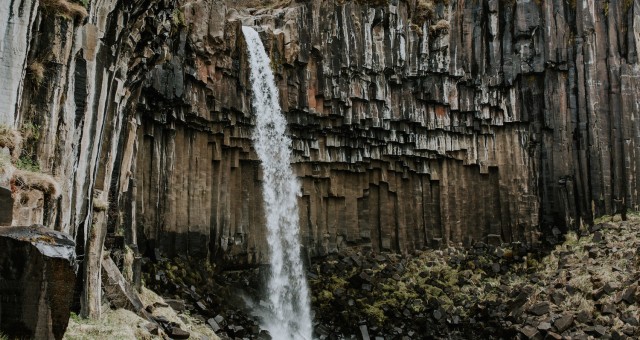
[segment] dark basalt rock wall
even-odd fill
[[[233,264],[264,263],[267,250],[264,234],[260,167],[250,143],[253,124],[247,59],[240,24],[262,26],[262,37],[271,55],[294,146],[295,170],[301,182],[300,218],[304,243],[311,256],[355,246],[402,252],[425,247],[497,239],[533,243],[552,226],[576,228],[599,215],[637,206],[640,90],[640,4],[638,0],[525,1],[432,1],[432,16],[419,27],[417,1],[389,1],[375,7],[367,2],[333,1],[292,3],[283,8],[234,9],[232,1],[159,1],[93,1],[87,19],[74,22],[59,16],[46,17],[40,9],[33,28],[44,34],[33,35],[24,65],[40,60],[46,65],[46,78],[40,86],[25,86],[16,114],[5,113],[16,126],[33,119],[43,128],[41,138],[33,142],[35,159],[62,182],[63,196],[49,207],[45,221],[84,240],[90,228],[107,228],[107,239],[123,234],[125,242],[147,252],[158,246],[170,255],[184,253]],[[108,206],[107,217],[96,226],[91,223],[96,201]]]

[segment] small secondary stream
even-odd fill
[[[270,60],[256,31],[249,27],[243,27],[243,31],[248,47],[253,98],[252,104],[256,119],[256,127],[252,137],[255,149],[260,159],[263,172],[263,193],[270,250],[270,272],[267,297],[271,312],[263,319],[263,327],[269,331],[273,339],[283,340],[290,339],[312,339],[309,293],[300,253],[299,231],[297,197],[300,191],[298,182],[290,166],[291,152],[291,140],[286,134],[286,121],[280,109],[278,91],[270,65]]]

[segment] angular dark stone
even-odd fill
[[[159,315],[157,316],[153,316],[153,320],[161,324],[169,324],[170,322],[165,316]]]
[[[617,314],[617,309],[615,305],[611,304],[604,304],[603,306],[602,304],[601,311],[603,315]]]
[[[353,255],[352,254],[351,259],[356,266],[359,267],[362,265],[362,262],[359,256],[355,255]]]
[[[137,293],[121,273],[111,257],[107,256],[102,260],[102,285],[105,293],[105,297],[117,308],[124,308],[148,319],[151,317],[145,314],[147,314],[145,307]]]
[[[202,301],[198,301],[197,303],[196,301],[196,306],[201,310],[199,311],[206,312],[207,310],[207,308],[204,302]]]
[[[368,330],[367,325],[360,325],[361,339],[364,340],[370,340],[370,336]]]
[[[625,290],[620,299],[628,304],[633,304],[637,301],[635,296],[637,288],[636,286],[631,286]]]
[[[554,321],[553,325],[559,334],[564,332],[571,327],[574,321],[574,318],[572,314],[565,314],[559,318]]]
[[[595,333],[600,336],[605,336],[607,333],[607,328],[601,325],[597,325],[596,327],[595,325]]]
[[[190,335],[190,333],[178,327],[175,327],[175,326],[170,328],[167,332],[167,334],[170,338],[175,339],[189,339]]]
[[[534,305],[529,308],[528,312],[534,315],[539,316],[549,313],[550,308],[550,304],[547,302],[541,302]]]
[[[172,299],[165,299],[165,302],[173,309],[178,312],[180,312],[184,311],[186,307],[185,304],[184,300]]]
[[[549,331],[545,337],[545,340],[560,340],[564,338],[559,334],[550,331],[550,333]]]
[[[76,277],[75,245],[69,235],[35,225],[30,227],[0,227],[0,332],[11,338],[61,339],[67,327],[73,296],[74,284]]]
[[[637,328],[629,325],[625,325],[622,329],[623,333],[628,336],[640,335],[640,332],[636,331]]]
[[[359,275],[359,276],[363,281],[370,282],[371,280],[371,278],[369,274],[364,271],[362,271]]]
[[[614,340],[626,340],[627,338],[628,337],[623,334],[618,333],[618,331],[614,330],[611,335],[611,339]]]
[[[602,288],[606,294],[610,294],[616,291],[618,288],[615,284],[607,283]]]
[[[234,326],[230,326],[234,332],[234,335],[237,336],[241,336],[245,334],[245,328],[241,325],[236,325]]]
[[[501,271],[501,267],[499,263],[494,263],[493,262],[492,267],[493,272],[498,273]]]
[[[605,290],[601,288],[592,292],[592,298],[597,301],[598,300],[600,300],[605,294]]]
[[[211,318],[207,320],[207,324],[211,327],[214,332],[218,332],[221,328],[217,322],[212,318]]]
[[[598,243],[602,241],[603,240],[603,236],[601,232],[599,231],[598,231],[594,233],[592,237],[592,241]]]
[[[566,298],[564,294],[559,291],[554,291],[551,295],[551,300],[552,300],[554,304],[558,305],[565,301]]]
[[[544,331],[548,331],[552,327],[550,323],[548,322],[541,322],[537,327],[538,330]]]
[[[588,323],[592,318],[592,317],[589,312],[584,311],[580,311],[576,316],[576,321],[584,324]]]
[[[226,324],[225,318],[221,315],[218,315],[214,317],[214,320],[220,325],[224,327]]]
[[[150,322],[144,325],[145,329],[151,334],[154,335],[158,335],[159,333],[159,327],[157,324]]]
[[[607,334],[607,330],[604,326],[600,325],[595,325],[597,326],[591,326],[584,328],[584,332],[591,335],[598,336],[603,336]]]
[[[620,319],[624,322],[632,326],[640,326],[640,321],[639,321],[637,316],[636,316],[630,315],[632,316],[624,316]]]
[[[531,326],[524,326],[520,331],[523,336],[527,339],[532,340],[538,340],[543,338],[539,331],[535,328]]]
[[[160,302],[156,302],[151,306],[155,309],[156,308],[165,308],[170,306],[166,303]]]

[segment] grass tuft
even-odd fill
[[[4,147],[8,148],[14,160],[17,160],[21,152],[23,139],[20,133],[6,125],[0,123],[0,148]]]
[[[436,24],[430,26],[429,29],[431,33],[437,33],[449,30],[450,26],[449,22],[447,20],[441,19],[443,20],[439,20]]]
[[[44,80],[45,76],[45,68],[42,62],[36,60],[31,63],[27,68],[27,73],[33,82],[36,88],[40,87],[42,84]]]
[[[52,10],[65,17],[71,19],[75,19],[81,21],[85,19],[88,15],[87,10],[83,4],[72,2],[65,0],[41,0],[41,4],[44,8]]]
[[[39,190],[46,194],[51,195],[51,197],[56,198],[60,196],[61,192],[60,185],[52,176],[42,173],[17,169],[13,175],[16,186],[28,189],[32,189]]]
[[[94,199],[93,202],[93,207],[94,211],[100,212],[101,211],[105,211],[107,210],[109,206],[109,202],[107,200],[99,199]]]

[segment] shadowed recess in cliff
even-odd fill
[[[300,254],[299,227],[299,216],[296,197],[300,194],[299,184],[290,165],[291,161],[291,140],[286,134],[286,121],[280,109],[278,91],[270,65],[270,60],[256,31],[248,27],[243,27],[249,53],[250,67],[253,96],[252,104],[256,119],[256,126],[252,137],[256,152],[260,160],[263,171],[263,195],[266,213],[267,235],[270,251],[270,272],[268,286],[268,302],[272,312],[264,317],[264,327],[268,329],[274,339],[311,339],[311,322],[308,290]]]

